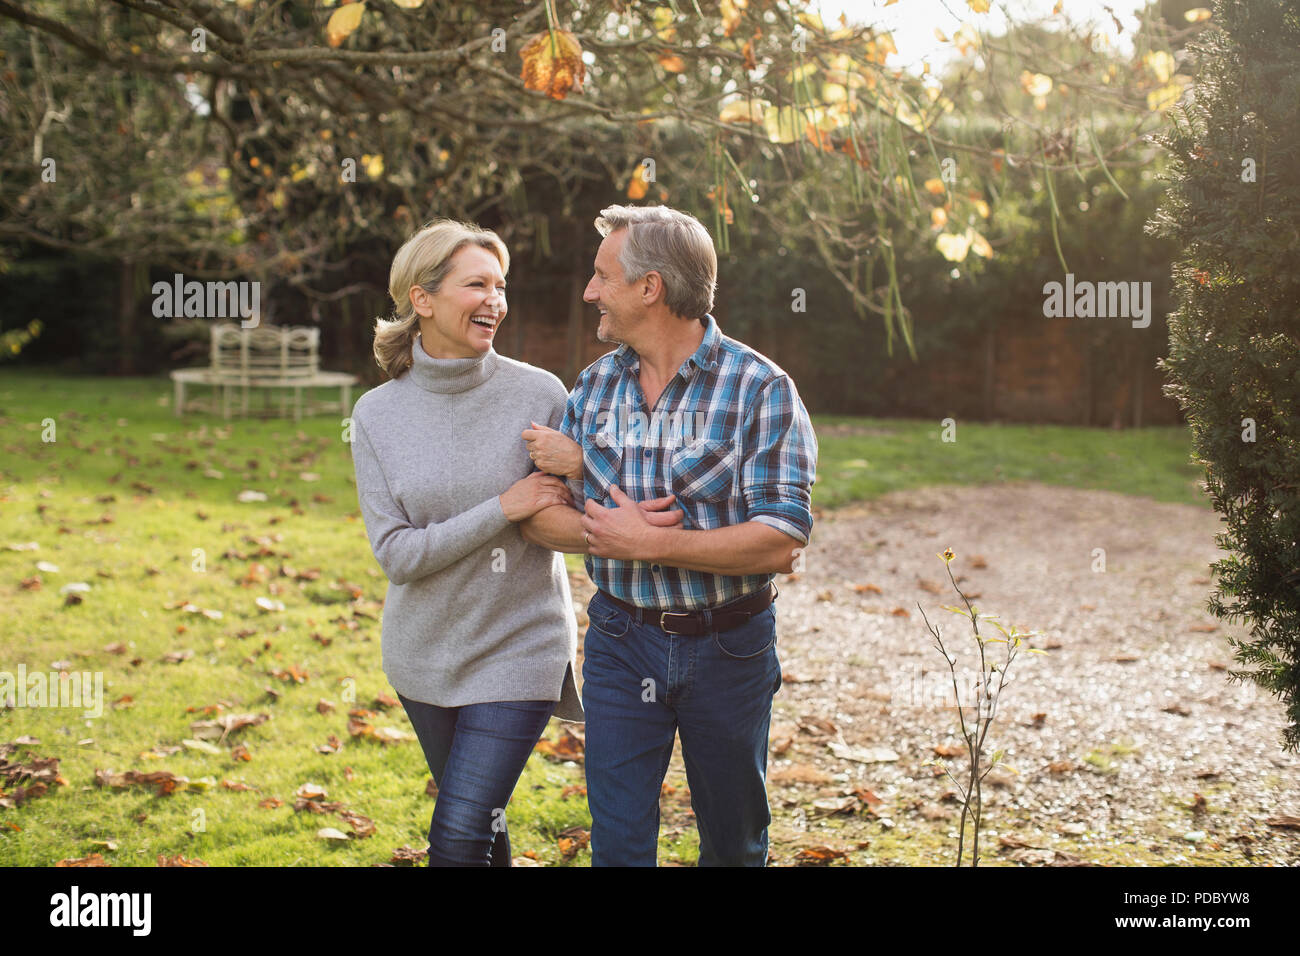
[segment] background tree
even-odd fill
[[[1173,156],[1168,196],[1150,225],[1153,233],[1174,239],[1183,249],[1173,271],[1179,307],[1170,317],[1169,393],[1182,404],[1193,432],[1195,454],[1205,465],[1208,490],[1227,527],[1218,542],[1232,554],[1213,565],[1218,585],[1208,606],[1217,617],[1250,622],[1251,640],[1234,642],[1237,661],[1249,668],[1231,675],[1266,688],[1284,702],[1290,723],[1283,733],[1285,750],[1300,748],[1300,449],[1300,278],[1295,269],[1300,233],[1300,3],[1295,0],[1220,0],[1214,7],[1213,27],[1188,49],[1199,68],[1191,100],[1171,113],[1172,129],[1158,140]]]
[[[912,326],[899,283],[897,249],[913,235],[933,237],[925,183],[940,177],[940,160],[954,159],[958,181],[941,180],[952,226],[938,237],[947,256],[960,246],[987,255],[992,240],[967,224],[971,205],[1007,167],[1096,170],[1102,155],[1082,132],[1102,104],[1129,111],[1133,144],[1182,90],[1172,69],[1147,69],[1141,58],[1168,47],[1154,12],[1131,69],[1101,70],[1092,29],[1055,15],[1054,28],[1017,37],[1017,102],[993,90],[1006,82],[1002,41],[979,30],[983,0],[968,0],[971,22],[950,38],[967,61],[941,81],[889,68],[893,37],[871,25],[825,25],[799,0],[724,0],[720,4],[553,1],[526,6],[498,0],[471,5],[397,0],[353,4],[184,0],[38,0],[22,5],[0,0],[6,72],[0,134],[20,147],[1,157],[0,234],[15,259],[38,245],[119,262],[117,348],[157,338],[141,333],[138,291],[150,266],[193,275],[260,280],[273,310],[342,319],[346,340],[365,337],[352,319],[385,311],[385,275],[390,251],[425,219],[444,214],[497,226],[523,263],[546,272],[556,249],[571,249],[574,218],[618,195],[690,208],[713,227],[723,254],[750,236],[770,234],[840,285],[860,315],[881,317],[889,351],[898,335],[912,348]],[[59,163],[58,184],[40,178],[46,157]],[[646,181],[644,159],[655,161],[655,183]]]

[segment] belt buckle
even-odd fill
[[[677,612],[661,612],[659,623],[659,627],[667,633],[674,634],[683,634],[683,632],[673,630],[666,626],[666,619],[669,617],[687,616]]]

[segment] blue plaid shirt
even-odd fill
[[[706,314],[704,340],[665,387],[653,410],[647,410],[638,377],[640,357],[625,344],[582,371],[569,397],[559,430],[582,445],[584,457],[583,487],[570,483],[580,504],[583,497],[614,508],[608,489],[614,484],[637,502],[675,493],[685,529],[715,529],[752,520],[767,524],[806,544],[811,530],[810,488],[815,478],[817,443],[809,418],[790,377],[776,364],[744,344],[721,334],[713,317]],[[730,576],[641,562],[587,556],[584,564],[598,588],[635,606],[678,611],[715,606],[757,591],[772,581],[773,574]]]

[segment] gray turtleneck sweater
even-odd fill
[[[574,679],[577,628],[563,555],[526,542],[501,509],[498,496],[534,469],[520,434],[533,421],[559,427],[568,392],[553,373],[489,352],[477,359],[432,359],[416,334],[409,371],[361,395],[352,411],[352,447],[358,498],[373,553],[389,581],[382,622],[382,669],[393,687],[407,698],[444,707],[508,700],[557,700],[556,717],[576,721],[584,718]]]

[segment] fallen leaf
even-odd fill
[[[775,767],[769,772],[768,779],[770,783],[785,784],[825,784],[831,781],[830,774],[813,766],[804,764],[792,764],[787,766]]]
[[[346,809],[337,811],[337,815],[351,826],[357,838],[365,838],[370,836],[377,830],[374,822],[359,812]]]
[[[887,747],[857,747],[831,740],[827,745],[833,755],[839,759],[862,763],[870,763],[891,762],[899,760],[899,755],[893,750]]]
[[[414,863],[422,861],[427,858],[427,849],[416,850],[404,844],[403,846],[396,849],[390,859],[390,863],[396,865],[406,863]]]
[[[835,736],[839,734],[838,727],[827,719],[813,716],[808,716],[800,719],[798,726],[801,730],[814,736]]]
[[[572,859],[581,850],[589,846],[590,831],[579,826],[575,826],[560,832],[557,836],[557,845],[564,859]]]
[[[803,866],[826,866],[833,860],[848,859],[845,851],[837,850],[824,846],[802,848],[795,856],[796,865]]]
[[[548,758],[560,762],[571,760],[580,761],[584,760],[585,741],[567,728],[561,728],[561,737],[555,741],[545,739],[539,740],[534,749]]]

